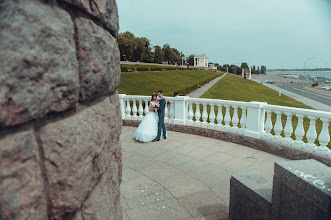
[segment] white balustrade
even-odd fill
[[[126,107],[126,119],[131,119],[131,112],[130,99],[129,99],[125,102],[127,102]]]
[[[208,125],[207,119],[208,119],[207,107],[207,103],[202,103],[203,107],[202,120],[203,120],[201,124],[202,127],[207,127]]]
[[[145,105],[144,112],[146,116],[149,112],[149,100],[147,99],[145,99]]]
[[[239,133],[244,134],[244,133],[246,129],[246,107],[240,107],[242,111],[242,114],[240,119],[240,123],[241,129],[240,127]]]
[[[270,109],[266,109],[267,116],[264,127],[265,129],[265,133],[263,137],[265,139],[269,139],[270,141],[273,137],[273,135],[271,133],[272,128],[273,128],[272,120],[271,116],[272,118],[272,111]]]
[[[193,125],[193,119],[194,115],[193,108],[193,103],[191,102],[189,102],[188,118],[187,126],[188,125]]]
[[[329,125],[330,119],[326,118],[320,118],[323,123],[323,126],[318,138],[320,145],[317,149],[316,153],[322,155],[326,155],[330,154],[330,150],[327,146],[330,140],[329,129]]]
[[[275,111],[275,112],[277,115],[276,122],[274,126],[275,136],[274,134],[273,140],[277,142],[280,142],[282,139],[281,133],[283,129],[281,120],[282,112],[280,111]]]
[[[316,121],[317,118],[314,116],[308,116],[309,120],[310,118],[310,123],[309,128],[307,132],[306,137],[308,142],[305,146],[304,149],[308,151],[314,152],[316,149],[317,148],[315,143],[314,143],[317,136],[315,125]]]
[[[302,114],[296,114],[297,118],[298,116],[298,121],[297,126],[294,133],[296,139],[292,144],[293,147],[300,148],[304,148],[305,144],[302,139],[303,139],[304,135],[305,135],[305,131],[303,125],[303,121],[304,115]]]
[[[142,106],[142,100],[140,99],[138,99],[139,104],[138,111],[138,115],[139,113],[138,119],[141,120],[145,117],[143,115],[144,111],[144,110]]]
[[[217,118],[216,116],[217,123],[216,128],[218,129],[222,129],[223,127],[223,123],[222,125],[223,119],[222,105],[221,104],[217,104],[218,108]]]
[[[239,133],[238,123],[239,123],[238,111],[238,107],[237,106],[233,106],[233,110],[232,123],[232,131],[236,133]]]
[[[210,103],[210,108],[209,121],[210,121],[208,125],[208,128],[214,128],[215,126],[215,122],[214,124],[215,120],[215,117],[216,119],[214,108],[215,104],[214,103]]]
[[[231,116],[230,115],[230,105],[225,105],[226,111],[224,119],[225,124],[224,126],[224,130],[229,131],[230,129]]]
[[[137,111],[136,100],[133,100],[132,114],[133,112],[132,118],[133,120],[137,120],[138,119],[137,115]]]
[[[200,110],[200,103],[198,102],[194,103],[196,104],[195,116],[195,120],[194,125],[199,126],[201,125],[200,119],[201,115]]]
[[[285,138],[282,139],[282,143],[289,145],[291,145],[293,142],[293,138],[292,140],[291,136],[293,132],[292,119],[292,113],[288,112],[286,112],[287,119],[284,129]]]
[[[259,102],[238,102],[234,101],[196,98],[190,98],[186,96],[178,97],[166,97],[169,109],[165,109],[165,122],[170,123],[184,125],[192,125],[238,133],[255,138],[262,138],[278,142],[296,148],[300,148],[323,156],[327,156],[331,157],[331,152],[328,147],[330,143],[330,135],[329,126],[331,119],[331,113],[313,110],[271,105]],[[137,120],[142,120],[145,115],[149,113],[149,96],[142,96],[119,94],[120,105],[121,111],[120,111],[122,119]],[[308,130],[306,136],[308,143],[304,143],[303,139],[305,135],[304,120],[306,116],[310,119]],[[322,126],[321,132],[317,135],[316,126],[316,119],[320,119],[322,123],[318,122],[318,126]],[[294,131],[292,117],[293,116],[297,117],[297,124]],[[283,131],[282,118],[282,112],[286,117],[286,123]],[[273,114],[276,114],[276,121],[273,127]],[[242,113],[239,120],[238,109],[240,107]],[[222,111],[223,105],[225,108],[225,115]],[[316,146],[317,137],[320,146]],[[232,119],[230,112],[233,108],[233,112]],[[276,135],[270,134],[273,129]],[[280,134],[284,131],[284,139]],[[208,114],[208,104],[211,108]],[[291,137],[294,133],[295,140]],[[202,103],[203,108],[199,109]],[[217,108],[217,115],[214,109]],[[145,106],[142,105],[145,101]]]

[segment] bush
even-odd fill
[[[134,68],[121,67],[121,72],[134,72]]]
[[[137,71],[150,71],[150,68],[137,68]]]
[[[162,71],[164,69],[162,68],[157,67],[155,68],[150,68],[150,71]]]
[[[318,82],[316,82],[311,85],[315,87],[316,86],[318,86]]]

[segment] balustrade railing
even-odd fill
[[[213,99],[193,98],[186,96],[179,96],[177,97],[166,97],[167,103],[167,107],[165,111],[165,122],[175,124],[196,126],[236,133],[247,136],[264,139],[284,144],[290,147],[303,149],[314,153],[331,157],[330,146],[330,130],[331,113],[327,112],[305,109],[271,105],[260,102],[245,102]],[[119,94],[122,119],[142,120],[149,111],[148,105],[150,101],[150,96],[142,96]]]

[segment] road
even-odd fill
[[[285,84],[273,84],[278,87],[289,91],[299,95],[302,95],[302,91],[303,89],[303,96],[307,98],[311,99],[329,106],[331,106],[331,92],[327,91],[320,90],[312,88],[311,89],[308,85],[304,85],[304,90],[303,88],[302,90],[303,86],[301,83],[287,83]]]

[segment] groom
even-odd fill
[[[166,139],[166,128],[164,123],[165,109],[166,105],[166,101],[163,95],[163,91],[161,90],[159,90],[158,93],[158,97],[160,98],[159,103],[158,114],[159,119],[158,124],[158,131],[157,136],[153,141],[153,142],[158,141],[160,141],[161,131],[162,129],[163,134],[163,138]]]

